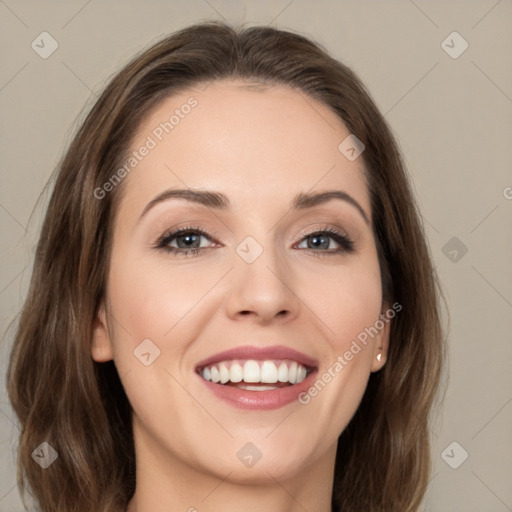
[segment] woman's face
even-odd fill
[[[138,463],[164,468],[172,464],[239,481],[289,478],[304,470],[333,468],[337,439],[359,406],[370,374],[384,365],[388,332],[388,323],[375,334],[375,326],[383,309],[379,265],[372,231],[370,201],[363,173],[363,159],[341,143],[351,134],[332,111],[312,98],[283,86],[259,87],[225,79],[163,100],[141,126],[131,148],[131,160],[117,176],[123,178],[123,193],[116,215],[106,297],[95,323],[91,355],[98,362],[113,358],[132,407]],[[336,196],[313,198],[322,192],[337,192]]]

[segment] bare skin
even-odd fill
[[[350,162],[337,148],[350,133],[336,115],[325,106],[284,86],[255,88],[238,81],[226,80],[182,92],[163,101],[140,126],[132,150],[138,150],[150,135],[157,143],[125,178],[123,195],[116,217],[106,298],[95,321],[91,352],[96,362],[114,360],[132,407],[137,466],[137,489],[127,511],[136,512],[268,510],[277,512],[330,511],[337,440],[359,406],[370,375],[385,365],[389,323],[337,372],[332,366],[364,329],[375,324],[384,309],[378,260],[372,231],[370,201],[364,177],[362,157]],[[331,369],[332,380],[305,405],[297,401],[273,410],[240,410],[212,395],[195,371],[198,360],[241,345],[285,345],[318,359],[318,376]],[[141,217],[150,200],[170,188],[219,191],[232,203],[229,209],[216,209],[175,197],[155,204]],[[154,247],[165,232],[191,225],[209,234],[200,238],[199,252],[184,256],[183,235],[166,244],[181,253]],[[342,190],[355,201],[336,199],[297,211],[290,206],[297,194]],[[192,96],[198,104],[157,141],[154,130]],[[159,356],[147,367],[133,353],[145,338],[159,348]],[[244,260],[235,249],[249,236],[264,250],[251,264]],[[258,448],[262,458],[252,467],[245,466],[236,454],[248,441]],[[310,244],[316,232],[334,228],[354,243],[351,251],[325,233],[320,246]]]

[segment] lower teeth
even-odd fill
[[[240,389],[254,391],[263,391],[279,389],[290,386],[290,383],[278,383],[278,385],[268,384],[251,384],[247,383],[243,382],[235,383],[229,382],[223,385],[226,385]]]
[[[262,391],[279,389],[278,387],[272,386],[266,386],[250,385],[247,384],[243,385],[235,386],[241,389],[255,391]]]

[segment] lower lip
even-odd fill
[[[219,398],[231,405],[242,409],[259,410],[267,410],[278,409],[298,400],[300,394],[306,392],[312,383],[317,371],[313,370],[301,383],[286,387],[265,391],[253,391],[241,389],[235,387],[218,384],[205,380],[199,374],[198,376],[211,392]]]

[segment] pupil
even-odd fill
[[[323,248],[328,248],[329,243],[328,239],[329,238],[324,235],[315,235],[311,237],[312,239],[312,244],[316,249],[320,246]],[[323,238],[323,242],[321,241]],[[318,241],[320,241],[319,245]]]
[[[190,242],[193,244],[198,240],[198,236],[191,234],[186,234],[188,235],[183,235],[180,237],[185,244],[185,248],[196,247],[197,247],[197,243],[195,245],[191,245]],[[179,243],[178,241],[178,245],[180,245]]]

